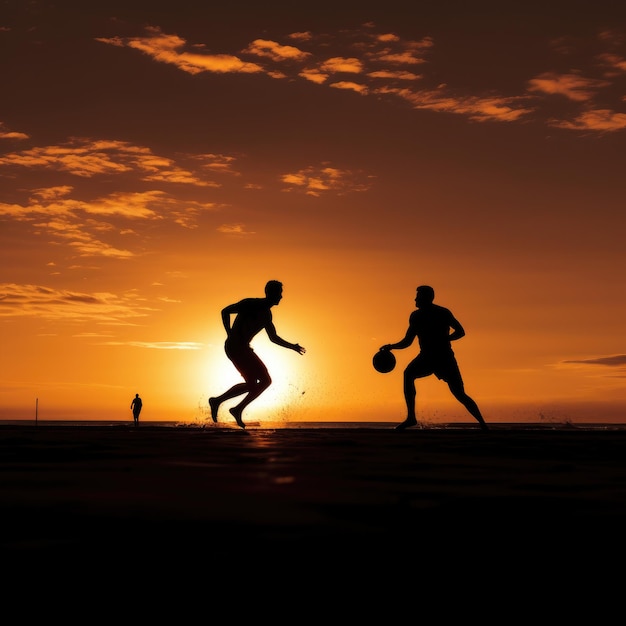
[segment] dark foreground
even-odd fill
[[[80,427],[0,427],[0,510],[3,563],[50,575],[61,565],[80,575],[113,568],[116,578],[130,576],[199,575],[211,585],[221,578],[272,576],[277,569],[284,584],[297,573],[323,567],[325,576],[357,575],[374,562],[378,573],[401,584],[408,567],[410,579],[422,568],[442,567],[447,575],[486,564],[508,566],[517,559],[545,563],[533,575],[543,574],[547,555],[558,555],[559,566],[605,555],[622,555],[626,530],[626,431],[499,429],[484,433],[473,427],[446,430],[314,429],[246,430],[224,428]]]

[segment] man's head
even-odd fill
[[[283,284],[279,281],[275,280],[271,280],[266,283],[265,290],[265,294],[267,299],[273,304],[278,304],[282,298]]]
[[[417,287],[415,300],[417,307],[428,305],[433,303],[435,295],[434,289],[430,286],[426,285],[422,285]]]

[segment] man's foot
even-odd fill
[[[217,400],[216,398],[209,398],[209,402],[211,413],[212,420],[216,423],[217,423],[217,419],[218,409],[220,404]]]
[[[418,423],[417,420],[407,418],[405,421],[399,424],[395,427],[395,430],[403,430],[410,427],[417,426]]]
[[[481,430],[486,431],[490,430],[486,423],[480,423],[480,426]]]
[[[238,407],[234,407],[230,409],[229,410],[229,411],[236,421],[239,426],[245,430],[246,426],[241,417],[242,412],[243,411],[236,408]]]

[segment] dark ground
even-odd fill
[[[425,574],[443,584],[497,584],[514,570],[528,572],[534,582],[552,572],[588,580],[594,573],[588,566],[623,560],[626,531],[626,430],[529,429],[497,428],[485,433],[474,427],[396,432],[392,429],[262,429],[150,427],[109,427],[0,426],[0,505],[2,561],[6,571],[25,571],[47,580],[66,571],[78,577],[108,572],[126,586],[128,577],[192,577],[209,586],[261,584],[268,579],[285,585],[322,570],[324,580],[366,577],[400,587]]]

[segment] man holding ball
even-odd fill
[[[403,339],[396,343],[383,345],[380,349],[385,350],[403,349],[409,347],[417,337],[419,343],[420,351],[416,358],[411,361],[404,370],[404,396],[407,408],[407,419],[396,426],[397,431],[418,425],[415,406],[416,396],[415,380],[433,374],[447,383],[452,394],[478,422],[483,430],[488,429],[477,404],[464,390],[464,383],[450,343],[465,336],[465,330],[449,309],[434,304],[435,290],[427,284],[417,287],[415,301],[417,309],[410,315],[408,329]]]

